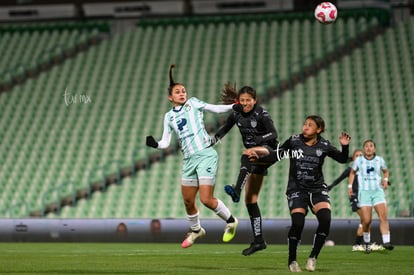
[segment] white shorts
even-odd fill
[[[364,190],[359,190],[358,195],[359,204],[358,205],[359,207],[366,206],[375,206],[381,203],[386,203],[385,193],[383,189],[378,189],[376,190],[368,190],[370,191]]]
[[[218,161],[218,154],[213,148],[209,147],[183,160],[182,179],[182,185],[187,186],[192,186],[196,187],[200,185],[214,185],[217,171]]]

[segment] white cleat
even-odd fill
[[[187,248],[192,246],[196,240],[206,235],[206,231],[202,228],[197,232],[193,232],[195,231],[189,232],[189,233],[185,240],[181,243],[182,248]]]
[[[365,249],[363,245],[359,244],[356,244],[352,246],[352,251],[365,251]]]
[[[296,262],[298,261],[292,261],[289,265],[289,270],[292,272],[302,272],[301,268],[300,268],[298,263]]]
[[[306,266],[306,270],[311,272],[315,271],[316,267],[316,258],[312,257],[314,258],[308,258],[307,261]]]

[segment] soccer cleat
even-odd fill
[[[306,264],[306,270],[311,272],[315,271],[316,265],[316,258],[312,257],[313,258],[308,258]]]
[[[363,245],[359,244],[355,244],[354,246],[353,244],[352,251],[365,251],[365,249]]]
[[[371,244],[371,251],[382,251],[386,249],[380,244],[376,244],[375,242]]]
[[[202,237],[206,235],[206,231],[202,228],[197,232],[195,232],[193,231],[188,233],[188,234],[185,240],[181,243],[182,248],[187,248],[192,246],[197,239]]]
[[[266,249],[267,245],[265,242],[261,243],[256,243],[254,242],[249,245],[251,246],[247,248],[242,251],[242,253],[244,256],[248,256],[253,254],[258,251]]]
[[[235,190],[234,186],[230,185],[225,185],[224,189],[226,193],[230,196],[231,196],[232,200],[232,201],[236,203],[240,201],[240,194]]]
[[[236,230],[238,226],[238,222],[237,218],[234,217],[234,222],[230,223],[227,223],[224,231],[223,238],[223,242],[230,242],[234,237],[236,233]]]
[[[301,268],[300,268],[298,263],[296,262],[298,261],[292,261],[289,265],[289,267],[288,265],[290,271],[293,272],[302,272]]]
[[[386,243],[382,245],[384,246],[383,247],[388,250],[393,250],[394,248],[393,244],[392,246],[391,243]]]
[[[366,243],[364,244],[365,248],[365,253],[367,254],[371,253],[371,247],[370,243]]]

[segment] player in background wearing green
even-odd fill
[[[358,179],[357,175],[354,179],[352,186],[352,194],[349,199],[350,205],[352,212],[356,212],[361,220],[361,211],[358,205]],[[363,237],[362,222],[358,226],[356,234],[356,239],[354,244],[352,247],[352,251],[365,251],[365,247]],[[339,177],[334,180],[331,185],[328,185],[328,190],[331,191],[333,187],[337,186],[340,183],[345,179],[348,178],[351,170],[351,166],[348,166]],[[355,149],[352,156],[352,161],[355,161],[355,159],[363,155],[363,150],[359,149]],[[380,250],[384,250],[384,247],[375,243],[371,243],[371,250],[375,251]]]
[[[211,146],[214,142],[207,132],[204,125],[204,111],[216,113],[223,113],[232,110],[232,104],[226,105],[215,105],[206,103],[194,97],[187,99],[187,92],[183,84],[174,82],[172,74],[172,69],[176,66],[171,64],[169,72],[170,84],[168,90],[168,99],[172,102],[173,108],[165,114],[164,121],[164,127],[161,140],[157,141],[153,136],[146,136],[146,145],[158,149],[165,149],[170,146],[173,131],[177,135],[183,156],[183,165],[182,172],[181,189],[190,230],[189,234],[182,243],[182,247],[185,248],[192,246],[195,241],[206,234],[205,230],[201,225],[199,217],[199,211],[196,204],[196,198],[198,191],[200,200],[206,207],[212,210],[222,219],[227,222],[223,236],[223,242],[229,242],[234,238],[238,224],[237,218],[233,217],[230,211],[224,203],[213,195],[214,191],[218,161],[218,154]]]
[[[390,234],[389,225],[387,217],[387,209],[386,196],[384,190],[388,189],[388,183],[389,171],[383,158],[376,155],[376,146],[373,140],[366,140],[363,145],[364,155],[357,158],[353,163],[349,176],[348,183],[348,194],[351,198],[352,192],[352,186],[355,176],[358,176],[358,181],[359,185],[358,192],[358,196],[359,206],[361,210],[361,220],[363,232],[363,237],[365,245],[365,252],[370,254],[371,250],[370,242],[371,240],[370,234],[370,230],[372,218],[372,208],[374,208],[380,220],[380,231],[382,235],[383,245],[385,249],[391,250],[394,248],[390,241]],[[380,175],[382,171],[383,177]]]

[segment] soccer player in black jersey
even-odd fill
[[[317,217],[318,223],[313,242],[313,246],[306,264],[307,271],[314,271],[316,266],[316,260],[325,242],[330,230],[331,217],[330,202],[327,186],[325,182],[322,170],[324,159],[328,156],[341,163],[346,163],[348,159],[350,136],[343,131],[338,140],[342,146],[342,152],[335,148],[328,140],[324,139],[321,135],[325,127],[324,121],[321,117],[312,115],[307,117],[303,126],[302,134],[295,135],[286,140],[278,150],[273,150],[270,148],[252,148],[246,152],[251,160],[262,161],[277,161],[288,158],[290,162],[289,176],[286,194],[291,217],[291,227],[288,233],[288,249],[289,253],[288,264],[290,271],[295,272],[300,272],[301,270],[297,261],[297,248],[300,242],[306,216],[309,208],[312,212]]]
[[[257,104],[256,96],[256,92],[251,86],[244,86],[237,92],[235,87],[226,84],[224,90],[225,96],[231,95],[229,102],[233,102],[236,96],[240,104],[233,105],[233,112],[228,116],[225,124],[219,129],[215,135],[216,140],[221,139],[234,125],[238,126],[245,148],[248,148],[266,145],[275,150],[278,144],[277,137],[277,132],[269,113]],[[241,167],[236,186],[228,185],[225,186],[225,190],[232,198],[234,202],[240,201],[240,194],[244,185],[246,186],[245,193],[245,203],[249,214],[254,240],[249,247],[243,250],[242,254],[247,256],[266,248],[266,244],[263,237],[262,226],[262,220],[258,200],[259,193],[263,184],[264,178],[267,174],[267,168],[274,163],[265,163],[261,165],[251,164],[247,156],[243,154],[241,158]],[[223,102],[227,101],[223,98]]]

